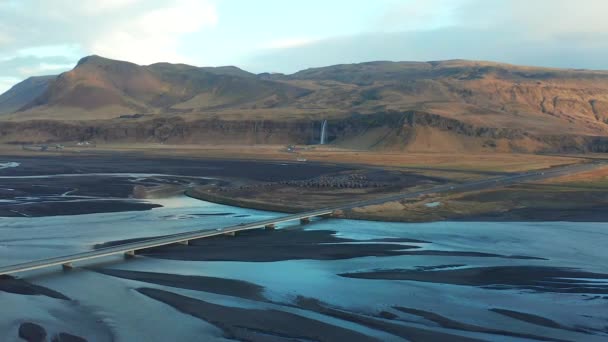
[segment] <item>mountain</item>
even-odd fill
[[[44,93],[48,87],[49,83],[57,76],[41,76],[37,77],[31,77],[19,83],[0,96],[0,115],[14,112],[22,108],[36,98]]]
[[[102,140],[146,141],[251,143],[310,143],[318,140],[321,121],[328,120],[328,136],[332,143],[349,147],[436,151],[455,150],[532,151],[601,150],[608,135],[608,72],[519,66],[490,62],[458,60],[423,62],[389,62],[383,61],[312,68],[289,75],[267,73],[256,75],[235,67],[204,68],[180,64],[159,63],[146,66],[94,56],[82,58],[74,69],[47,81],[48,86],[31,89],[31,79],[16,86],[0,98],[11,98],[10,93],[19,93],[18,112],[1,116],[15,125],[26,125],[36,138],[56,140],[76,139],[81,126],[96,124],[88,131],[103,132],[86,138]],[[32,127],[32,120],[45,120],[44,129]],[[20,140],[17,135],[6,132],[4,141]],[[60,125],[69,126],[70,134],[61,134]],[[137,136],[119,132],[136,132]]]
[[[448,61],[420,63],[412,62],[376,62],[335,66],[305,70],[286,77],[291,80],[312,80],[316,82],[336,81],[357,89],[352,95],[351,109],[364,112],[381,109],[388,110],[420,110],[459,120],[467,123],[492,127],[525,129],[548,134],[574,132],[582,134],[601,135],[608,133],[608,71],[565,70],[544,68],[523,67],[497,63],[454,60]]]
[[[193,108],[205,109],[235,106],[245,103],[262,103],[275,106],[309,92],[290,85],[258,79],[255,75],[234,67],[202,68],[179,64],[159,63],[148,66],[140,66],[132,63],[107,59],[97,56],[90,56],[81,59],[73,70],[62,74],[50,82],[45,92],[41,94],[33,94],[28,104],[21,109],[25,112],[42,113],[48,117],[54,117],[53,112],[73,112],[94,113],[88,117],[108,118],[115,114],[153,113],[176,113],[187,112]]]

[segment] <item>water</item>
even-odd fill
[[[279,214],[219,205],[194,199],[184,196],[174,198],[154,201],[164,207],[146,211],[142,211],[63,216],[19,218],[0,218],[0,264],[5,265],[58,256],[90,250],[94,245],[109,241],[165,235],[203,229],[211,229],[234,225],[239,223],[272,218]]]
[[[381,311],[395,312],[394,305],[432,312],[463,323],[490,328],[576,341],[602,341],[608,337],[606,330],[608,300],[584,293],[537,292],[512,288],[499,290],[480,287],[426,282],[358,279],[342,277],[338,274],[381,269],[410,269],[454,264],[453,269],[470,267],[529,266],[565,267],[600,273],[608,273],[608,225],[604,223],[491,223],[447,222],[416,224],[373,222],[331,219],[316,221],[306,226],[306,230],[335,230],[339,236],[365,243],[367,239],[405,238],[429,241],[417,244],[423,249],[459,252],[473,252],[541,257],[545,260],[453,255],[400,255],[332,260],[290,260],[270,262],[184,261],[141,257],[127,262],[117,259],[105,264],[107,268],[244,280],[264,287],[264,294],[272,303],[262,302],[199,291],[187,290],[111,277],[80,268],[68,273],[55,270],[25,275],[27,280],[69,295],[75,302],[60,301],[42,296],[24,296],[0,292],[0,340],[11,340],[15,335],[17,323],[28,319],[42,322],[53,331],[69,331],[101,341],[108,340],[106,328],[117,341],[223,340],[221,331],[213,325],[177,311],[136,291],[140,287],[157,288],[218,304],[236,307],[276,309],[330,322],[385,340],[400,340],[393,335],[356,324],[287,306],[298,296],[315,298],[332,306],[353,312],[374,315]],[[180,197],[160,202],[165,207],[147,211],[36,218],[0,218],[0,264],[4,265],[88,250],[95,244],[112,240],[151,236],[225,226],[271,218],[281,214],[242,209]],[[404,325],[490,340],[521,341],[526,339],[442,328],[416,315],[400,314],[409,321]],[[570,327],[576,326],[595,333],[589,334],[546,327],[510,318],[489,310],[493,307],[537,315]]]
[[[326,143],[326,130],[327,120],[324,120],[322,124],[320,138],[320,144],[323,145]]]
[[[0,163],[0,169],[10,168],[14,168],[20,166],[20,163],[16,162],[7,162],[3,163]]]
[[[434,208],[440,206],[441,204],[441,202],[429,202],[431,203],[426,203],[425,206],[430,208]]]

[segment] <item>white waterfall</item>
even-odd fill
[[[324,120],[322,124],[321,131],[320,140],[320,144],[322,145],[326,143],[326,130],[327,120]]]

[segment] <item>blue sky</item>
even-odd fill
[[[460,58],[557,67],[608,69],[608,21],[604,17],[608,10],[608,1],[598,0],[264,0],[0,0],[0,93],[29,76],[59,73],[71,69],[81,57],[92,54],[144,64],[162,61],[187,63],[202,66],[235,65],[253,72],[293,72],[310,67],[375,60],[436,60]]]

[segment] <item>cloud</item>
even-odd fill
[[[21,80],[33,75],[52,75],[73,67],[72,59],[61,56],[51,56],[41,57],[31,56],[22,56],[0,60],[0,70],[3,70],[2,77]]]
[[[93,53],[112,58],[127,60],[142,64],[148,64],[161,61],[188,62],[187,58],[178,54],[181,35],[198,31],[206,27],[212,27],[217,24],[218,17],[214,7],[211,3],[205,1],[189,0],[182,0],[173,2],[162,7],[147,11],[119,23],[115,23],[109,28],[94,38],[88,45],[88,50]]]
[[[12,42],[13,40],[13,38],[1,32],[0,33],[0,47],[4,45],[6,45]]]
[[[130,7],[132,5],[143,1],[141,0],[84,0],[80,0],[80,4],[83,11],[91,14],[122,9]]]
[[[458,2],[451,0],[426,0],[424,1],[395,1],[388,6],[376,22],[375,27],[377,31],[386,32],[394,32],[433,29],[453,25],[455,20],[456,13],[458,9],[468,4],[471,0],[462,0]]]
[[[182,35],[200,30],[206,27],[211,27],[217,23],[218,17],[213,3],[205,0],[185,0],[167,1],[118,0],[104,1],[90,0],[78,1],[56,0],[52,2],[31,1],[23,1],[19,8],[0,10],[0,32],[8,32],[19,37],[19,42],[7,47],[14,49],[28,48],[44,45],[78,44],[86,54],[97,54],[120,59],[128,59],[137,63],[159,62],[163,58],[178,58],[176,51]],[[23,22],[28,22],[28,28],[23,29]]]
[[[0,5],[0,57],[0,75],[8,77],[25,77],[69,70],[84,55],[96,54],[115,59],[127,60],[141,64],[148,64],[161,61],[194,62],[187,57],[179,53],[185,35],[212,27],[219,21],[214,0],[75,0],[20,0],[1,0]],[[6,86],[0,85],[0,92],[6,90]]]
[[[516,0],[482,1],[478,0],[463,7],[461,13],[463,21],[470,23],[482,22],[488,27],[494,27],[511,28],[515,31],[526,32],[527,37],[543,39],[549,37],[557,37],[563,34],[572,33],[608,33],[608,23],[605,19],[605,15],[608,11],[608,2],[601,0],[579,0],[575,2],[568,0],[538,0],[534,1]]]
[[[411,1],[395,1],[388,7],[373,27],[374,32],[327,38],[299,45],[261,49],[244,61],[244,66],[256,71],[294,72],[304,68],[377,60],[418,61],[458,59],[489,60],[517,64],[575,68],[608,69],[608,21],[603,19],[608,10],[608,2],[600,0],[580,0],[575,3],[568,0],[538,0],[534,1],[514,0],[466,0],[460,1],[430,0],[425,2]]]
[[[287,38],[285,39],[279,39],[268,42],[261,45],[261,49],[282,49],[299,47],[311,44],[319,41],[319,39],[305,38]]]
[[[371,2],[296,0],[291,1],[265,0],[254,3],[247,0],[15,0],[0,0],[0,76],[7,78],[18,78],[66,70],[84,55],[93,54],[145,64],[161,61],[206,65],[235,64],[255,72],[269,71],[292,72],[308,67],[376,60],[434,60],[460,58],[493,60],[519,64],[608,69],[608,20],[603,19],[608,10],[608,1],[600,0],[449,0],[378,0]]]

